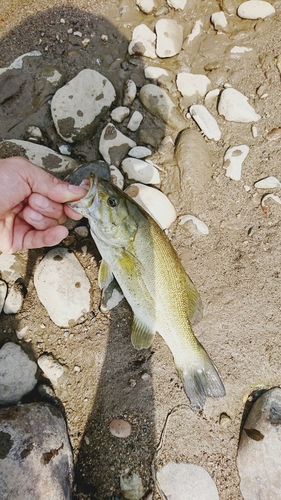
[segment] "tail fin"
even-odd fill
[[[199,349],[197,356],[192,362],[185,365],[181,365],[178,369],[179,375],[183,383],[186,394],[190,400],[191,403],[195,408],[202,409],[208,396],[217,398],[225,396],[225,389],[217,370],[203,347],[199,344]]]

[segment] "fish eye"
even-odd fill
[[[108,205],[113,208],[117,206],[117,202],[116,198],[112,197],[109,197],[107,201]]]

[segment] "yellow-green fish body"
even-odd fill
[[[194,335],[190,323],[200,312],[201,302],[198,294],[192,282],[186,273],[176,253],[167,236],[154,220],[125,193],[104,180],[91,179],[89,193],[81,200],[70,205],[88,218],[93,238],[103,259],[99,273],[99,283],[101,288],[106,288],[114,276],[133,311],[132,342],[136,349],[148,348],[152,344],[156,331],[162,336],[172,352],[177,369],[187,394],[193,406],[202,409],[206,396],[221,397],[226,393],[217,371],[204,349]]]

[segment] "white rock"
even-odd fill
[[[50,381],[54,387],[58,386],[61,378],[65,375],[66,371],[66,369],[54,358],[52,354],[44,354],[39,357],[37,361],[38,365],[41,369],[45,375]]]
[[[179,53],[182,47],[183,39],[183,29],[181,25],[176,21],[172,19],[160,19],[156,24],[155,28],[157,37],[156,48],[156,53],[158,57],[162,58],[166,58],[171,57]]]
[[[254,19],[265,18],[275,13],[275,8],[268,2],[260,0],[252,0],[241,3],[238,8],[237,13],[240,18],[247,19]]]
[[[186,222],[190,221],[195,225],[198,232],[203,235],[207,235],[209,234],[209,230],[206,224],[202,221],[193,215],[188,214],[180,217],[179,218],[179,224],[182,225]]]
[[[118,166],[121,160],[125,157],[127,153],[132,147],[136,146],[136,143],[128,137],[123,134],[112,124],[108,124],[103,130],[100,137],[99,146],[99,150],[104,159],[109,165],[113,165]]]
[[[28,128],[27,126],[26,133],[28,133],[30,135],[29,140],[37,141],[38,142],[43,140],[43,136],[42,132],[40,128],[36,126],[29,126]]]
[[[133,183],[124,191],[132,198],[152,216],[156,221],[162,229],[168,229],[173,222],[175,221],[176,217],[176,213],[175,209],[173,205],[167,197],[159,190],[149,186],[144,185],[140,183]]]
[[[255,187],[260,189],[275,188],[279,188],[281,187],[281,183],[280,182],[276,177],[272,176],[268,176],[254,183],[254,185]]]
[[[243,54],[249,52],[251,52],[253,49],[251,47],[239,46],[234,46],[230,51],[231,54]]]
[[[30,360],[20,346],[9,341],[8,343],[4,344],[0,351],[0,404],[4,405],[18,403],[23,396],[31,391],[35,386],[37,382],[35,375],[37,370],[37,366],[35,362]]]
[[[267,213],[268,209],[265,202],[269,199],[271,199],[275,202],[279,204],[281,204],[281,200],[280,197],[271,193],[264,195],[261,201],[261,206],[264,212]]]
[[[180,93],[184,96],[191,97],[197,95],[201,96],[205,96],[209,86],[211,85],[211,81],[207,76],[200,74],[193,74],[185,72],[181,72],[183,73],[178,73],[176,80],[177,87]]]
[[[143,119],[143,115],[138,111],[134,111],[131,117],[127,126],[127,127],[129,130],[134,132],[134,131],[138,130],[139,127]]]
[[[163,68],[159,67],[149,66],[147,66],[144,70],[145,77],[148,79],[157,80],[162,76],[167,76],[168,78],[169,74],[168,71]]]
[[[190,114],[202,131],[203,133],[208,139],[218,141],[221,137],[221,132],[215,119],[207,109],[205,106],[198,104],[192,105],[189,109]]]
[[[248,98],[244,95],[235,89],[230,87],[223,90],[220,97],[218,105],[218,113],[222,116],[228,121],[247,123],[254,122],[258,121],[261,118],[259,114],[257,114],[252,106],[248,102]]]
[[[27,263],[28,257],[28,252],[23,252],[15,254],[0,254],[0,269],[2,277],[6,282],[13,284],[16,280],[25,276],[26,272]]]
[[[234,180],[241,180],[242,165],[249,152],[249,147],[246,145],[240,145],[238,146],[230,147],[226,152],[224,156],[224,161],[223,166],[226,170],[226,176]]]
[[[108,168],[110,168],[110,181],[114,184],[121,189],[123,189],[124,185],[124,177],[120,170],[116,167],[113,165],[112,165]]]
[[[133,148],[128,152],[128,154],[129,156],[140,159],[145,158],[151,155],[152,154],[150,149],[146,147],[142,146],[137,146]]]
[[[187,3],[187,0],[167,0],[167,4],[172,8],[179,10],[183,10],[185,7]]]
[[[20,310],[23,304],[23,291],[21,287],[16,284],[18,283],[14,283],[10,289],[8,291],[3,310],[5,314],[17,314]]]
[[[169,96],[166,91],[156,85],[152,84],[147,84],[142,87],[139,94],[139,97],[142,104],[151,114],[158,117],[163,120],[164,123],[176,130],[179,131],[187,128],[187,122],[182,115],[178,108],[173,102]]]
[[[140,10],[146,14],[149,14],[154,11],[153,10],[157,8],[158,4],[158,0],[136,0],[136,4],[139,8]]]
[[[66,249],[58,247],[49,251],[36,268],[34,275],[34,282],[38,296],[48,313],[53,322],[58,326],[67,327],[74,325],[84,313],[89,312],[91,304],[90,287],[90,283],[83,268],[73,253],[71,253]]]
[[[49,169],[53,174],[60,173],[68,173],[76,168],[79,164],[73,159],[62,155],[57,153],[49,148],[32,142],[15,139],[6,140],[1,143],[1,148],[7,148],[10,144],[12,148],[14,144],[19,147],[19,154],[24,155],[32,162],[41,167],[47,170]]]
[[[97,71],[90,69],[84,69],[75,77],[64,86],[57,90],[52,100],[51,107],[51,111],[53,120],[58,133],[66,141],[71,143],[89,136],[90,131],[94,132],[100,117],[109,109],[115,99],[116,95],[114,87],[108,79]]]
[[[119,123],[123,122],[124,119],[128,117],[130,113],[130,109],[128,107],[124,106],[120,106],[116,108],[111,112],[111,117],[115,122]]]
[[[258,135],[258,130],[256,126],[254,125],[252,125],[251,130],[253,138],[256,138]]]
[[[134,29],[131,42],[129,44],[128,51],[130,55],[136,54],[136,55],[148,57],[154,59],[156,58],[155,43],[156,45],[156,35],[144,24],[140,24]]]
[[[18,339],[20,340],[25,339],[26,342],[27,340],[26,338],[29,330],[29,326],[27,324],[26,326],[20,329],[21,330],[16,330],[16,334]]]
[[[204,101],[206,105],[218,97],[220,93],[220,89],[216,88],[218,89],[213,89],[206,94]]]
[[[120,476],[120,488],[124,497],[125,498],[129,500],[139,500],[144,497],[145,491],[142,482],[141,477],[136,473],[132,473],[128,472]]]
[[[0,312],[1,314],[4,304],[7,293],[7,285],[4,281],[0,279]]]
[[[71,155],[71,149],[70,145],[62,144],[64,145],[60,145],[58,149],[59,149],[60,153],[64,155],[69,156]]]
[[[169,462],[157,472],[157,480],[163,494],[163,498],[169,498],[169,500],[219,500],[218,492],[214,481],[205,469],[197,465],[182,463]]]
[[[197,36],[199,36],[202,30],[203,24],[201,20],[197,20],[190,34],[187,38],[187,44],[188,44],[194,40]]]
[[[228,25],[226,17],[224,13],[225,12],[219,11],[221,12],[216,12],[211,15],[211,21],[213,24],[216,31],[222,31],[226,29]]]
[[[125,158],[122,163],[122,169],[127,175],[129,179],[146,184],[160,184],[160,178],[159,171],[151,164],[139,159],[133,158]]]
[[[137,89],[136,85],[134,81],[130,79],[128,79],[125,84],[124,87],[123,106],[131,106],[135,99],[137,91]]]

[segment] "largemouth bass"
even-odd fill
[[[199,312],[201,302],[194,285],[186,273],[174,249],[167,236],[150,215],[148,214],[125,193],[107,181],[90,176],[90,185],[87,195],[80,200],[69,205],[89,220],[92,236],[102,257],[102,261],[99,270],[99,287],[104,290],[115,277],[134,314],[131,339],[136,350],[151,347],[156,331],[162,336],[173,354],[175,364],[187,395],[192,405],[199,409],[203,407],[207,397],[221,397],[225,395],[225,389],[217,371],[203,347],[196,338],[192,330],[191,323]]]

